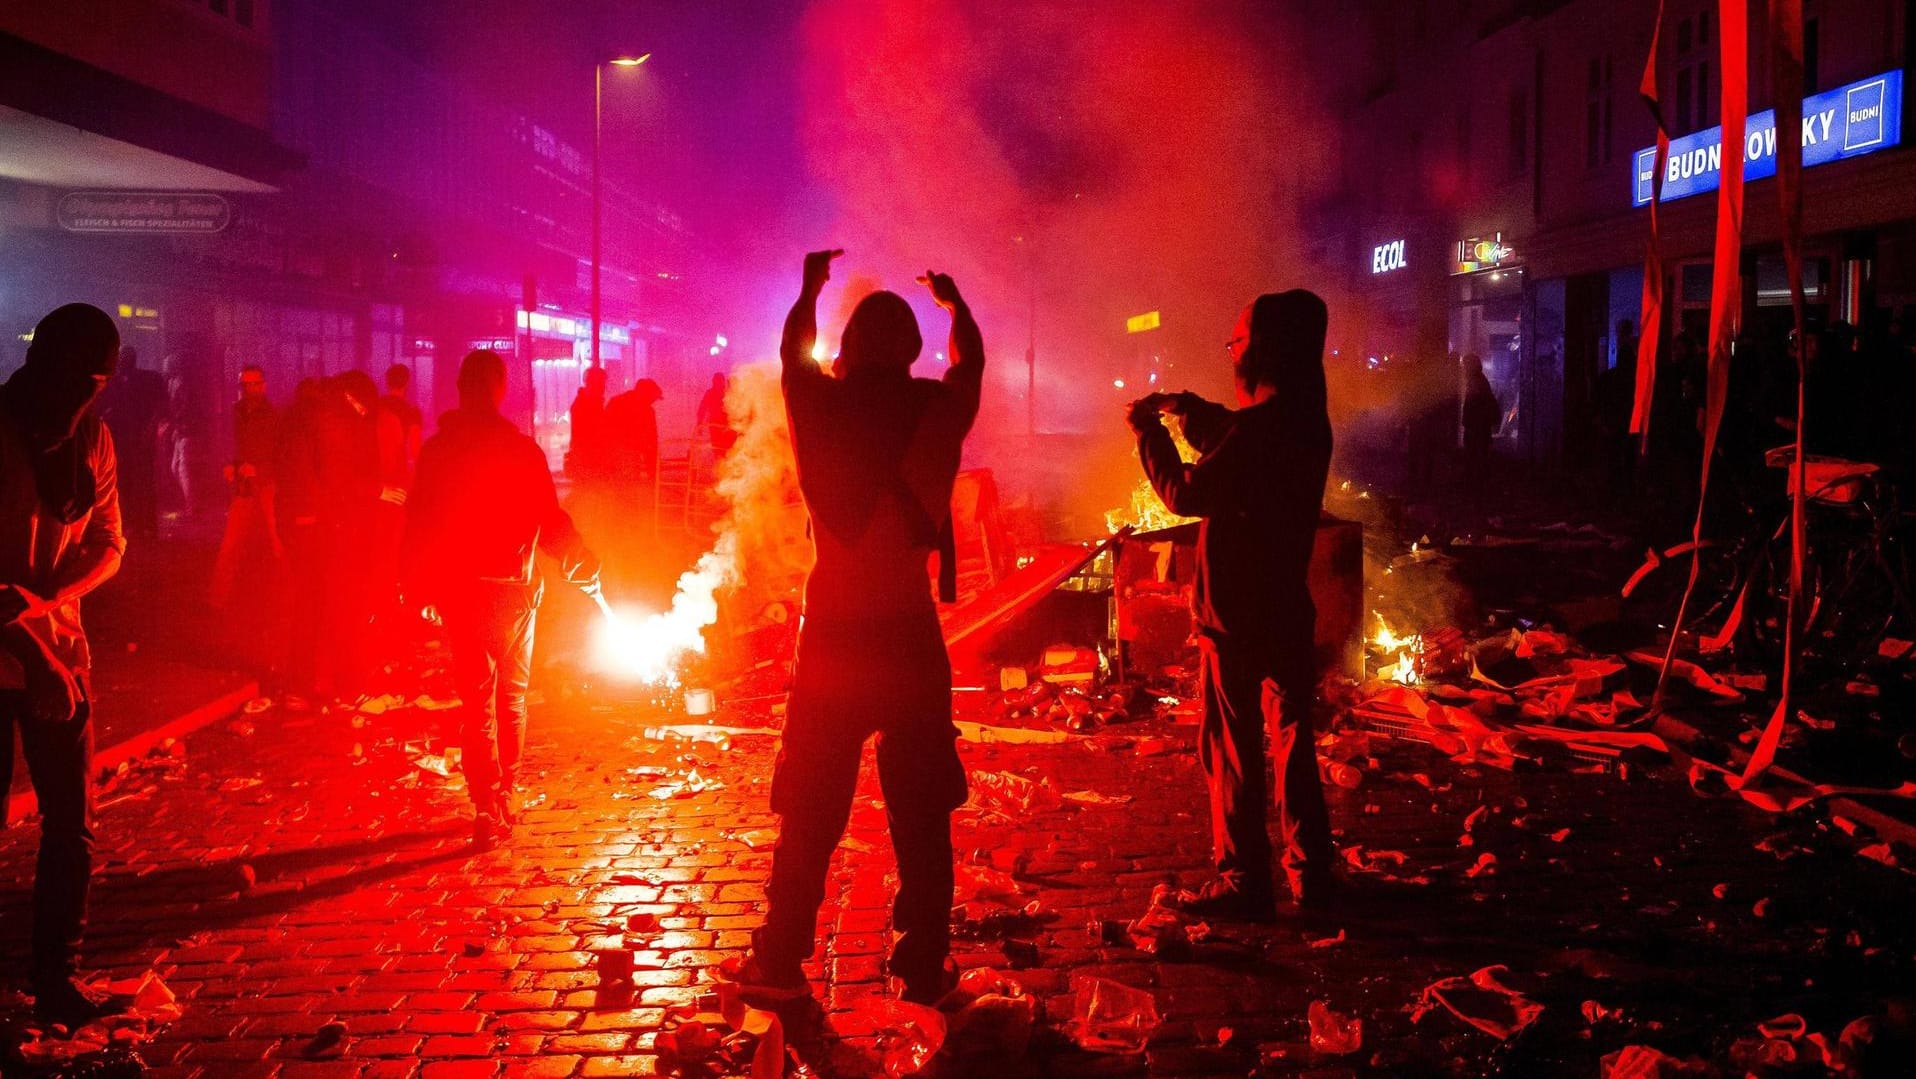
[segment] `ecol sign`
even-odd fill
[[[1376,246],[1373,250],[1371,267],[1373,274],[1381,274],[1406,267],[1405,241],[1400,239]]]
[[[1903,71],[1896,70],[1804,99],[1801,132],[1804,167],[1813,166],[1870,153],[1900,144]],[[1721,172],[1721,126],[1671,140],[1662,199],[1667,201],[1718,189]],[[1744,144],[1746,181],[1775,176],[1777,136],[1774,109],[1748,117]],[[1633,206],[1646,206],[1652,197],[1655,147],[1640,150],[1634,157]]]

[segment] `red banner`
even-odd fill
[[[1806,494],[1804,441],[1805,319],[1802,268],[1801,101],[1805,91],[1802,0],[1770,0],[1771,96],[1776,105],[1777,173],[1787,275],[1793,307],[1798,381],[1794,457],[1792,465],[1791,560],[1784,653],[1778,704],[1756,745],[1737,786],[1750,785],[1770,767],[1793,707],[1793,688],[1802,608]]]
[[[1732,348],[1742,308],[1742,285],[1740,269],[1746,119],[1748,103],[1748,37],[1747,0],[1718,0],[1721,79],[1721,169],[1718,196],[1702,448],[1697,511],[1692,540],[1701,547],[1712,459],[1726,400]],[[1677,648],[1701,564],[1693,552],[1690,573],[1676,617],[1657,686],[1658,704]]]
[[[1656,129],[1656,146],[1650,206],[1650,233],[1646,248],[1640,318],[1634,401],[1629,432],[1647,442],[1649,420],[1654,392],[1664,299],[1664,277],[1660,246],[1659,207],[1667,165],[1669,136],[1660,105],[1658,60],[1664,3],[1660,0],[1639,93],[1651,114]]]

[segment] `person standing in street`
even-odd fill
[[[93,736],[88,644],[81,619],[81,600],[117,573],[125,550],[112,437],[90,409],[115,372],[119,356],[119,330],[108,314],[87,304],[69,304],[53,311],[38,323],[23,366],[0,389],[0,766],[0,775],[12,776],[11,748],[18,736],[41,811],[41,839],[34,881],[30,983],[41,1019],[74,1028],[108,1011],[101,997],[75,980],[77,955],[85,924],[94,843],[91,774]]]
[[[1481,358],[1474,353],[1464,356],[1462,363],[1463,390],[1461,411],[1464,455],[1463,460],[1466,498],[1473,503],[1480,502],[1487,481],[1492,440],[1502,420],[1501,406],[1485,373]]]
[[[233,406],[233,438],[229,462],[223,470],[231,492],[225,528],[213,573],[212,606],[225,613],[226,628],[234,653],[243,657],[268,681],[277,662],[271,647],[278,621],[282,580],[279,566],[284,552],[275,517],[275,464],[280,414],[268,397],[264,369],[250,364],[240,370],[238,398]]]
[[[698,431],[707,444],[715,462],[735,445],[739,436],[728,417],[725,406],[725,399],[728,388],[728,380],[725,372],[714,373],[710,386],[699,402],[695,420]]]
[[[1313,642],[1315,611],[1306,580],[1333,446],[1322,361],[1328,311],[1321,298],[1303,289],[1261,296],[1242,312],[1228,346],[1240,408],[1232,410],[1189,393],[1153,394],[1131,404],[1128,415],[1146,477],[1166,506],[1175,514],[1201,518],[1194,604],[1200,634],[1202,712],[1198,751],[1209,789],[1216,877],[1181,902],[1197,916],[1265,922],[1275,919],[1272,849],[1267,828],[1266,733],[1276,762],[1283,867],[1299,907],[1322,906],[1329,898],[1334,854],[1314,749],[1311,712],[1318,684]],[[1182,418],[1184,436],[1202,456],[1185,465],[1160,415],[1167,412]]]
[[[956,751],[951,701],[951,670],[927,574],[928,557],[940,552],[940,595],[950,603],[954,589],[950,504],[964,440],[977,416],[985,357],[980,329],[950,276],[929,272],[919,280],[951,315],[950,366],[937,381],[910,377],[923,342],[907,301],[886,290],[860,300],[845,328],[834,378],[812,360],[818,299],[838,250],[806,255],[801,292],[786,321],[781,349],[782,379],[801,491],[811,516],[817,560],[807,581],[792,694],[772,782],[771,805],[782,821],[767,891],[769,907],[748,959],[727,975],[770,999],[797,999],[810,991],[801,967],[815,948],[814,929],[830,860],[848,821],[863,744],[877,735],[877,763],[899,874],[892,924],[898,934],[887,965],[907,1001],[931,1005],[956,983],[947,955],[954,876],[950,813],[967,798],[966,776]]]
[[[169,391],[166,379],[157,371],[140,367],[138,350],[131,346],[121,348],[117,374],[100,401],[98,413],[114,436],[126,532],[141,541],[158,536],[159,470],[162,429],[167,427]]]
[[[410,501],[401,572],[409,606],[429,605],[443,622],[451,651],[452,669],[461,700],[462,760],[475,810],[474,841],[485,847],[497,842],[517,817],[516,771],[524,743],[536,614],[544,589],[534,559],[540,549],[556,559],[567,582],[592,595],[599,589],[599,564],[560,505],[543,449],[498,412],[507,388],[505,359],[489,349],[467,354],[458,373],[459,408],[442,416],[437,433],[424,444]]]

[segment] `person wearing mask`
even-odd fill
[[[876,291],[858,303],[844,330],[834,378],[812,360],[818,299],[838,250],[806,255],[800,296],[787,317],[781,346],[782,380],[801,492],[811,517],[816,560],[806,584],[793,687],[772,782],[771,805],[782,821],[768,886],[768,914],[743,965],[723,973],[770,999],[794,999],[810,992],[800,965],[810,956],[830,858],[848,821],[863,744],[876,734],[878,774],[898,863],[899,885],[891,921],[898,935],[887,964],[908,1002],[933,1004],[956,983],[947,955],[954,881],[950,813],[966,799],[966,777],[956,751],[951,704],[951,670],[927,574],[928,556],[940,551],[940,592],[947,603],[954,598],[950,503],[964,440],[977,415],[985,359],[980,329],[950,276],[929,272],[919,280],[952,318],[948,368],[938,380],[910,377],[923,342],[907,301],[889,291]]]
[[[107,1012],[103,998],[75,980],[77,954],[85,925],[94,844],[91,781],[93,734],[89,647],[81,616],[81,600],[118,572],[124,552],[113,439],[90,409],[114,375],[119,358],[119,331],[111,316],[88,304],[68,304],[49,313],[37,326],[23,366],[0,387],[0,775],[12,776],[11,749],[17,736],[41,810],[41,840],[34,880],[30,979],[40,1018],[75,1028]]]
[[[1283,865],[1295,903],[1306,909],[1328,902],[1334,854],[1314,749],[1311,712],[1318,684],[1313,642],[1315,610],[1306,579],[1333,445],[1322,362],[1328,310],[1319,296],[1302,289],[1260,296],[1241,313],[1228,346],[1240,408],[1232,410],[1189,393],[1153,394],[1131,404],[1128,415],[1146,477],[1166,506],[1175,514],[1201,518],[1193,610],[1200,630],[1202,715],[1198,735],[1200,761],[1207,779],[1216,876],[1180,904],[1200,917],[1268,922],[1275,918],[1272,848],[1266,822],[1265,733],[1274,740]],[[1182,418],[1184,436],[1202,456],[1185,464],[1160,416],[1166,411]]]
[[[464,357],[458,376],[460,408],[442,415],[437,433],[423,445],[410,507],[401,566],[408,605],[428,605],[445,626],[461,707],[462,761],[475,809],[474,842],[485,847],[497,842],[518,817],[517,768],[524,743],[536,613],[544,591],[534,556],[541,549],[556,560],[566,581],[592,596],[599,590],[599,563],[561,507],[543,450],[498,412],[506,392],[506,361],[493,350],[477,350]]]

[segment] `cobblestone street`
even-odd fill
[[[1040,1031],[1023,1057],[988,1064],[994,1074],[1345,1074],[1598,1074],[1600,1056],[1634,1043],[1716,1060],[1763,1045],[1756,1024],[1794,1012],[1828,1039],[1912,984],[1911,878],[1855,856],[1828,827],[1695,796],[1675,773],[1650,777],[1482,770],[1455,765],[1417,746],[1384,744],[1357,789],[1332,788],[1334,823],[1359,881],[1398,881],[1336,914],[1256,929],[1219,925],[1182,955],[1148,955],[1099,931],[1101,919],[1135,919],[1167,876],[1199,881],[1207,859],[1200,784],[1186,729],[1153,722],[1056,745],[962,744],[968,768],[1039,776],[1073,798],[1016,820],[971,810],[959,814],[960,896],[969,918],[1038,902],[1030,943],[960,942],[962,964],[1002,968],[1039,1001]],[[527,778],[539,799],[506,847],[475,853],[459,780],[434,773],[446,711],[405,708],[363,717],[263,714],[219,723],[188,739],[171,765],[150,762],[113,782],[104,795],[89,964],[120,977],[155,970],[182,999],[184,1016],[141,1052],[163,1077],[586,1076],[658,1073],[655,1039],[671,1007],[694,1002],[758,922],[775,823],[765,803],[775,738],[741,733],[728,746],[664,736],[643,708],[537,709]],[[821,922],[823,945],[811,973],[828,1025],[792,1035],[796,1053],[822,1075],[879,1073],[890,854],[870,767]],[[1143,1055],[1091,1054],[1070,1042],[1074,978],[1089,975],[1150,991],[1162,1020]],[[1504,1041],[1437,1007],[1413,1026],[1411,1012],[1430,983],[1500,963],[1502,982],[1543,1007],[1535,1023]],[[34,830],[17,826],[3,839],[7,971],[21,969]],[[1361,1049],[1339,1057],[1312,1049],[1306,1012],[1318,1001],[1362,1021]],[[636,949],[632,992],[602,991],[593,949],[622,945]],[[335,1019],[345,1038],[314,1040]]]

